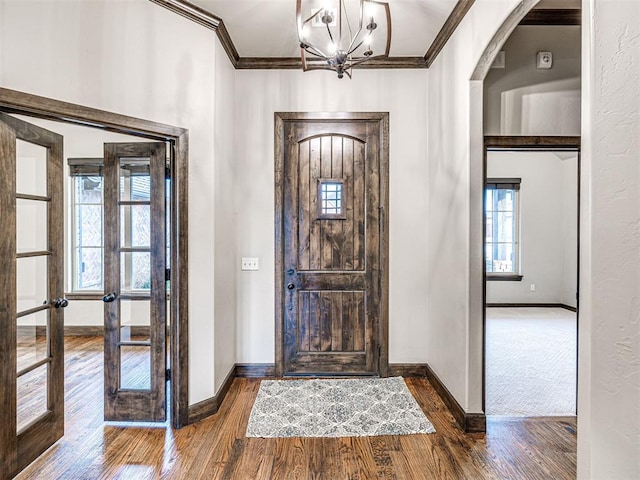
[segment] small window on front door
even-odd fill
[[[340,179],[319,179],[319,184],[318,193],[319,199],[318,204],[320,207],[319,218],[334,219],[345,219],[345,207],[344,203],[345,199],[344,190],[344,182]]]

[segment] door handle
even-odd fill
[[[292,283],[288,283],[287,285],[287,289],[291,290],[295,289],[295,285]]]
[[[67,307],[69,303],[67,299],[65,298],[58,298],[54,299],[50,302],[56,309],[59,308],[65,308]]]
[[[109,303],[113,302],[116,298],[117,297],[116,293],[110,293],[103,296],[103,302],[108,303]]]

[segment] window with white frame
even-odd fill
[[[519,196],[521,179],[517,178],[499,179],[487,179],[485,189],[485,260],[487,276],[490,279],[521,279],[519,268],[520,253],[519,230]]]
[[[72,221],[73,230],[71,234],[73,254],[72,279],[72,291],[103,291],[103,188],[102,165],[101,159],[69,159],[69,167],[73,182],[72,199],[73,204]]]
[[[72,275],[72,292],[91,292],[104,290],[104,270],[103,266],[104,248],[103,223],[104,219],[102,159],[68,159],[69,169],[73,184],[72,241],[73,256]],[[148,205],[130,205],[123,208],[121,219],[121,240],[129,245],[145,247],[150,245],[150,210]],[[149,253],[135,253],[123,259],[122,280],[127,288],[147,291],[150,287],[150,270]],[[150,179],[148,171],[120,178],[120,197],[129,201],[150,200]],[[170,219],[167,210],[167,262],[169,262]],[[169,200],[170,181],[166,180],[167,205]]]

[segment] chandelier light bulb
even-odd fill
[[[368,17],[373,17],[376,11],[376,9],[375,5],[371,2],[367,2],[365,8],[365,15]]]
[[[327,25],[331,24],[334,20],[330,10],[325,8],[322,15],[321,19],[322,23],[326,24]]]
[[[338,78],[351,77],[352,69],[365,62],[378,60],[389,57],[391,38],[391,20],[389,3],[379,0],[296,0],[297,32],[301,50],[301,63],[304,71],[320,69],[331,70],[338,74]],[[374,44],[372,33],[379,30]]]

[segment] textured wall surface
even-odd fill
[[[584,0],[583,5],[584,30],[583,47],[583,105],[584,175],[582,184],[585,200],[583,204],[581,238],[585,247],[581,262],[581,295],[578,420],[578,478],[609,479],[640,479],[640,1]]]

